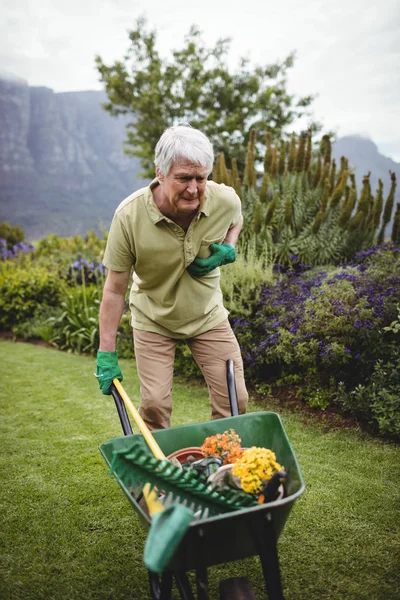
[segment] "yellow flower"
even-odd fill
[[[232,469],[232,474],[240,478],[241,486],[245,492],[255,494],[260,491],[264,482],[270,479],[276,471],[284,470],[284,466],[280,465],[276,460],[276,455],[272,450],[265,448],[253,447],[244,451],[242,456],[234,465]]]

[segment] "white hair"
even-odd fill
[[[187,124],[179,124],[165,130],[158,142],[155,151],[155,166],[159,168],[160,174],[166,176],[175,162],[183,160],[198,164],[207,169],[209,175],[211,173],[214,160],[214,154],[212,144],[203,133]]]

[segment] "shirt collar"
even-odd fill
[[[158,178],[154,178],[147,188],[146,199],[146,205],[150,219],[155,224],[165,219],[164,215],[160,211],[155,203],[153,198],[152,191],[159,183]]]

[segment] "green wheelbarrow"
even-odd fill
[[[232,361],[227,361],[227,378],[232,417],[151,432],[166,456],[182,448],[201,446],[205,438],[232,428],[240,435],[244,447],[258,446],[272,449],[287,473],[284,497],[278,500],[227,513],[192,521],[176,552],[161,576],[149,571],[150,596],[152,600],[171,600],[172,583],[174,578],[182,600],[208,600],[208,567],[253,556],[259,556],[269,600],[284,600],[277,548],[277,541],[295,501],[306,490],[299,465],[279,415],[272,412],[260,412],[238,415],[237,403]],[[115,453],[132,445],[132,441],[142,434],[134,435],[122,400],[114,389],[113,395],[125,436],[102,443],[99,450],[110,467]],[[256,600],[250,583],[246,578],[240,577],[220,581],[220,600]],[[114,473],[118,483],[146,529],[150,527],[151,520],[136,490],[131,489],[125,478]],[[196,597],[187,576],[187,571],[196,571]]]

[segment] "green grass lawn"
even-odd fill
[[[122,434],[113,401],[101,395],[94,376],[94,358],[72,355],[33,345],[1,341],[0,346],[0,363],[2,367],[0,428],[1,432],[1,475],[0,598],[16,600],[94,599],[98,600],[149,599],[147,572],[141,560],[145,536],[136,516],[114,479],[107,476],[107,467],[98,450],[99,443]],[[308,489],[295,505],[279,541],[279,553],[286,600],[365,599],[399,600],[400,595],[400,450],[395,445],[372,438],[354,429],[329,428],[302,414],[278,409],[302,469]],[[204,386],[175,382],[173,425],[207,420],[209,416],[207,392]],[[239,574],[250,577],[259,599],[266,599],[258,558],[253,558],[210,569],[210,599],[218,599],[218,580]],[[125,388],[138,406],[138,383],[133,363],[121,360]],[[250,402],[250,410],[268,410],[272,407]]]

